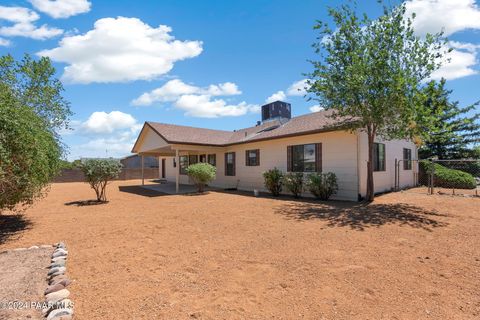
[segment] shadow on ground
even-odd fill
[[[421,228],[430,231],[434,228],[447,226],[447,223],[436,220],[437,217],[446,217],[444,215],[415,206],[400,203],[398,204],[367,204],[336,202],[337,201],[327,202],[300,201],[283,204],[275,209],[276,213],[286,216],[287,218],[302,221],[316,219],[327,221],[327,227],[349,227],[352,229],[361,231],[370,227],[378,227],[388,224],[395,224],[408,226],[416,228]]]
[[[16,214],[12,214],[10,215],[0,215],[0,244],[4,243],[10,238],[31,227],[32,223],[22,215]]]
[[[152,190],[138,186],[119,186],[119,191],[148,197],[155,197],[168,195],[169,194],[159,192],[159,191]]]
[[[97,205],[106,204],[109,202],[107,201],[89,200],[80,200],[78,201],[66,202],[65,205],[70,206],[88,206]]]

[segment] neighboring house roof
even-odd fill
[[[333,113],[330,111],[322,111],[287,119],[268,121],[256,126],[233,131],[216,130],[176,125],[152,122],[146,122],[144,126],[148,126],[163,138],[167,143],[190,144],[216,146],[224,146],[285,137],[309,134],[320,132],[337,130],[341,129],[342,122],[329,117]]]

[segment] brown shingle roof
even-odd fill
[[[224,146],[285,137],[308,134],[325,131],[339,130],[339,122],[329,117],[332,111],[321,111],[296,117],[289,120],[274,120],[263,123],[260,125],[239,130],[233,131],[216,130],[176,125],[151,122],[146,122],[150,127],[160,135],[169,143],[175,143],[194,144],[218,146]]]

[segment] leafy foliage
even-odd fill
[[[433,169],[434,175],[434,186],[439,187],[449,188],[466,189],[472,189],[476,188],[476,182],[474,176],[466,172],[460,170],[452,169],[447,168],[437,163],[433,163],[429,161],[420,161],[420,173],[427,174],[431,174]]]
[[[55,71],[48,58],[40,58],[37,62],[26,55],[22,61],[15,61],[11,55],[0,56],[0,209],[13,209],[17,204],[23,205],[32,203],[34,199],[41,196],[44,189],[57,173],[61,164],[60,159],[64,154],[64,149],[56,130],[67,126],[69,117],[71,113],[68,104],[61,95],[63,88],[60,81],[55,78]]]
[[[188,176],[192,178],[196,186],[199,193],[203,193],[205,185],[214,180],[216,176],[216,168],[210,164],[206,163],[197,163],[191,165],[187,167],[186,171]]]
[[[480,113],[469,114],[479,106],[480,101],[466,107],[459,107],[458,101],[451,102],[449,97],[452,91],[445,88],[446,81],[443,78],[440,82],[432,81],[422,90],[425,110],[428,118],[428,125],[423,127],[426,134],[424,140],[424,144],[419,150],[419,157],[425,159],[429,158],[448,159],[471,158],[480,157],[470,145],[480,143]]]
[[[265,187],[275,196],[279,196],[280,192],[282,191],[283,179],[283,175],[282,171],[276,168],[267,171],[263,173]]]
[[[366,15],[357,17],[357,8],[347,5],[328,9],[334,25],[332,28],[326,23],[320,21],[313,27],[320,32],[313,46],[319,58],[312,62],[314,71],[309,74],[309,91],[323,108],[334,111],[332,117],[338,120],[347,128],[353,131],[359,129],[367,133],[368,138],[369,156],[367,176],[367,200],[372,201],[374,196],[373,173],[373,145],[377,135],[388,139],[395,138],[406,138],[421,134],[418,123],[423,121],[425,112],[419,101],[419,90],[423,80],[427,78],[440,66],[439,62],[445,53],[442,49],[445,43],[442,34],[431,35],[427,34],[423,40],[416,36],[412,27],[412,21],[416,16],[406,17],[405,3],[395,7],[384,7],[383,15],[373,21]]]
[[[64,89],[62,83],[55,76],[55,69],[52,65],[50,59],[46,57],[42,57],[37,60],[32,59],[30,55],[25,55],[21,61],[17,61],[10,55],[0,56],[0,84],[8,87],[12,92],[20,104],[27,106],[34,110],[36,114],[43,118],[48,128],[53,132],[57,129],[68,128],[68,119],[72,114],[69,103],[61,96]]]
[[[300,198],[303,191],[304,179],[304,174],[301,172],[290,172],[285,174],[283,180],[283,184],[286,188],[289,191],[293,194],[295,198]]]
[[[337,178],[335,174],[331,172],[325,173],[312,173],[308,175],[307,187],[310,192],[317,198],[324,200],[328,200],[334,193],[335,195],[338,190]]]
[[[97,201],[102,202],[106,202],[106,188],[109,181],[118,178],[122,168],[122,164],[118,161],[113,159],[87,159],[82,163],[80,167],[85,175],[86,181],[94,190],[96,194]]]

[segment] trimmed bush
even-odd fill
[[[437,163],[433,163],[425,160],[426,161],[420,161],[420,172],[427,176],[434,170],[434,186],[437,187],[449,188],[466,189],[472,189],[476,188],[476,182],[474,177],[470,174],[466,172],[460,170],[450,169],[443,166]]]
[[[287,190],[291,192],[294,196],[296,198],[300,198],[303,191],[304,180],[304,176],[302,172],[289,172],[291,173],[286,173],[283,179],[283,183]]]
[[[276,168],[274,168],[263,173],[265,187],[271,192],[273,196],[279,196],[280,192],[282,191],[283,177],[283,172]]]
[[[214,180],[216,176],[216,168],[208,163],[197,163],[191,165],[187,167],[186,171],[188,175],[194,182],[197,187],[197,191],[200,193],[203,193],[205,185]]]
[[[109,181],[118,178],[121,171],[122,165],[119,161],[112,159],[88,159],[83,162],[80,166],[85,176],[86,182],[89,183],[96,193],[97,201],[102,202],[106,202],[106,187]]]
[[[332,195],[336,193],[338,189],[337,178],[335,174],[331,172],[325,173],[315,173],[309,174],[307,182],[307,187],[310,192],[317,198],[323,200],[328,200]]]

